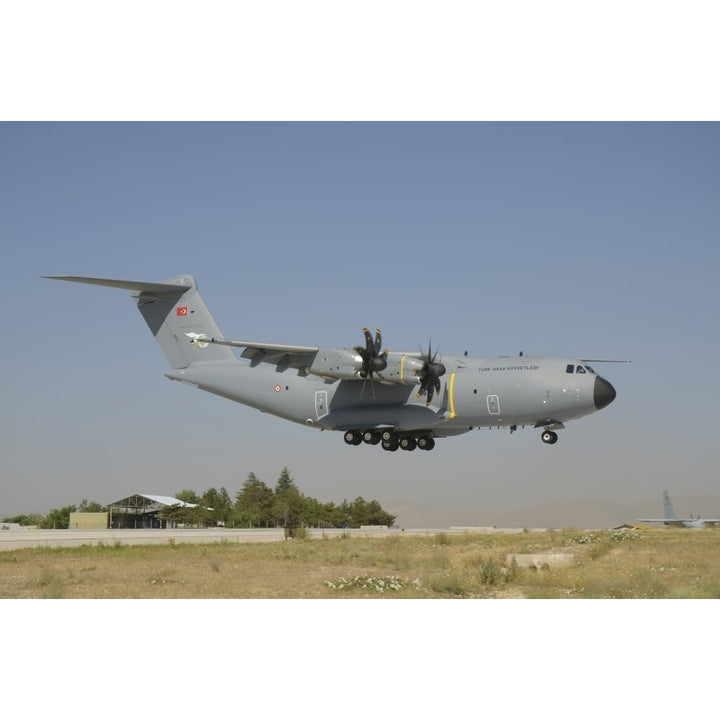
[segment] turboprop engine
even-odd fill
[[[370,373],[366,371],[367,363],[356,350],[352,350],[336,348],[319,348],[311,365],[307,368],[307,372],[324,378],[343,380],[355,380],[372,375],[373,379],[385,384],[392,384],[413,385],[420,382],[424,365],[424,359],[409,355],[398,353],[389,353],[384,356],[387,365],[381,370],[375,369]]]
[[[389,384],[416,385],[420,380],[424,364],[422,359],[411,355],[396,353],[393,354],[389,353],[386,357],[387,364],[385,369],[375,373],[380,382]]]
[[[363,366],[363,358],[354,350],[335,348],[319,348],[311,364],[307,369],[308,373],[331,379],[350,380],[357,379]]]
[[[324,378],[342,380],[371,379],[376,378],[380,383],[398,385],[408,385],[421,384],[416,397],[426,395],[426,404],[430,403],[434,394],[440,390],[440,378],[447,370],[442,363],[436,362],[438,352],[433,353],[429,344],[427,354],[419,353],[391,353],[387,350],[381,351],[382,341],[381,331],[377,328],[374,340],[367,328],[363,328],[366,346],[356,346],[352,350],[336,348],[319,348],[316,353],[310,366],[306,368],[307,372]]]

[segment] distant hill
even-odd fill
[[[496,512],[486,509],[479,509],[438,507],[402,502],[387,502],[383,504],[384,509],[397,516],[396,523],[399,527],[414,528],[448,528],[452,526],[474,526],[564,528],[608,528],[632,522],[641,517],[663,517],[662,492],[658,492],[658,498],[640,503],[623,503],[605,499],[585,498],[553,502],[528,507],[508,512]],[[699,514],[703,517],[720,517],[720,496],[673,496],[671,490],[671,497],[677,515]]]

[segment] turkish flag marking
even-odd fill
[[[176,308],[176,316],[182,317],[187,316],[188,312],[188,310],[187,306],[181,306]]]

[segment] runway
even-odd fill
[[[121,530],[55,530],[25,529],[17,531],[0,531],[0,551],[37,547],[69,547],[87,545],[139,545],[185,543],[242,543],[277,542],[286,540],[284,528],[254,529],[229,529],[225,528],[187,529],[182,528],[169,530],[153,529]],[[398,535],[433,535],[437,533],[457,534],[465,532],[523,532],[515,529],[502,530],[489,527],[460,527],[441,529],[410,529],[365,527],[358,529],[307,529],[307,534],[310,539],[332,538],[347,535],[354,537],[378,537]]]

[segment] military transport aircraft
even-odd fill
[[[520,427],[542,428],[541,441],[554,445],[565,422],[588,415],[609,405],[616,396],[615,388],[593,370],[586,359],[526,356],[489,358],[441,355],[429,345],[426,351],[395,352],[383,349],[380,329],[373,336],[365,327],[363,344],[350,348],[303,346],[224,339],[200,295],[194,277],[184,274],[159,283],[74,276],[45,276],[51,279],[128,289],[172,367],[166,377],[316,429],[342,431],[347,445],[380,444],[384,450],[432,450],[436,439],[457,435],[482,427],[509,428],[511,432]],[[238,347],[242,360],[237,358],[233,349]]]
[[[701,519],[700,515],[693,517],[691,513],[689,518],[678,518],[675,513],[671,503],[668,491],[664,489],[663,494],[665,518],[650,518],[640,519],[636,522],[645,522],[662,523],[669,526],[675,526],[691,528],[704,528],[709,525],[717,525],[720,521],[719,519]]]

